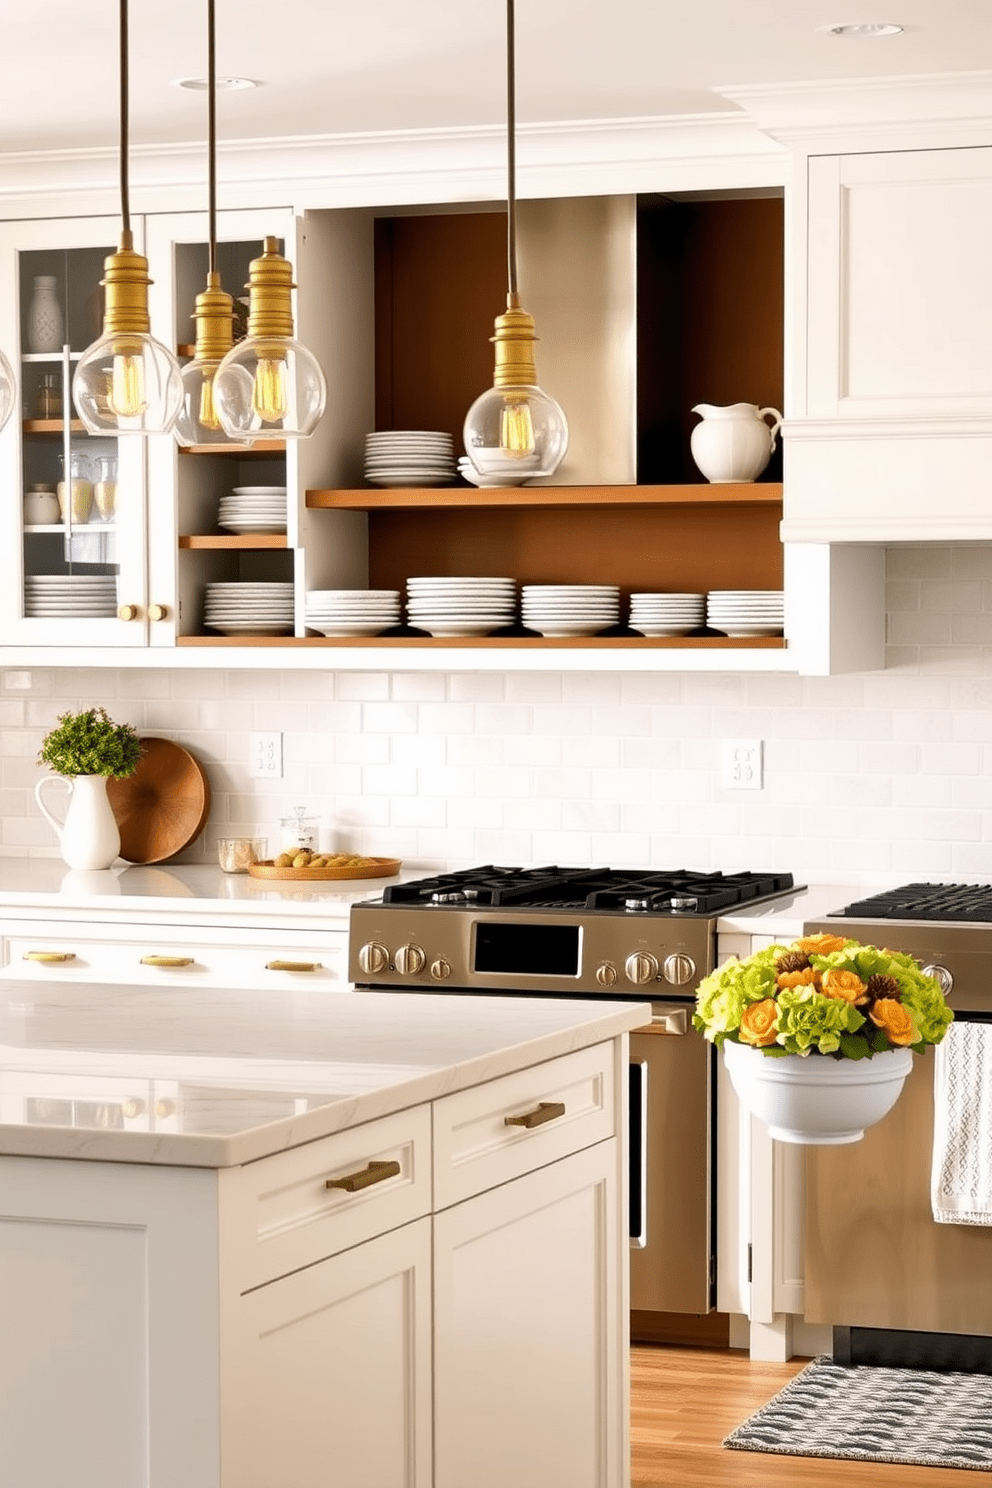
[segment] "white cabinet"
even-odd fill
[[[622,1488],[629,1482],[625,1177],[622,1145],[625,1036],[246,1164],[216,1171],[114,1162],[0,1157],[0,1481],[30,1488],[71,1481],[78,1488],[269,1488],[283,1480],[303,1488],[453,1488],[540,1484],[542,1488]],[[461,1201],[438,1205],[438,1173],[485,1148],[513,1154],[511,1162],[469,1162]],[[468,1148],[451,1135],[468,1127]],[[439,1130],[449,1139],[431,1153]]]
[[[992,515],[988,499],[992,470],[992,292],[987,247],[992,227],[992,146],[812,156],[808,159],[806,216],[796,247],[805,257],[805,339],[796,360],[792,416],[785,429],[784,537],[796,541],[885,542],[992,538]]]

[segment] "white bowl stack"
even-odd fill
[[[452,436],[448,433],[428,431],[386,431],[366,434],[365,477],[371,484],[386,487],[447,485],[454,483],[456,472]]]
[[[528,480],[532,478],[530,473],[517,476],[505,474],[483,474],[476,470],[470,459],[466,454],[458,459],[457,466],[459,475],[469,483],[482,488],[511,487],[524,484]]]
[[[619,623],[619,585],[525,585],[522,590],[522,619],[525,626],[547,637],[592,636]]]
[[[516,581],[505,577],[417,576],[407,580],[407,617],[409,625],[438,637],[483,636],[514,623],[516,611]]]
[[[378,635],[401,622],[399,590],[310,590],[306,594],[305,627],[328,637],[357,637]]]
[[[218,522],[221,527],[239,534],[284,533],[287,527],[287,488],[283,486],[244,486],[233,488],[231,492],[219,498]]]
[[[24,575],[25,616],[29,618],[109,618],[116,616],[117,600],[117,575],[69,575]]]
[[[211,583],[206,586],[204,624],[226,635],[278,635],[292,633],[294,626],[294,587],[292,582],[258,582],[237,581]]]
[[[674,593],[632,593],[630,597],[629,627],[648,637],[681,636],[705,624],[706,596],[702,594]]]
[[[726,591],[711,591],[707,597],[707,625],[732,637],[773,636],[782,634],[784,626],[784,591],[746,590]]]

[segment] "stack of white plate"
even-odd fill
[[[499,577],[411,577],[407,582],[407,616],[409,624],[434,636],[448,637],[485,635],[514,623],[516,607],[516,585],[514,579]]]
[[[26,575],[24,579],[25,615],[30,618],[107,618],[116,616],[117,598],[117,575],[73,575]]]
[[[400,624],[400,595],[398,590],[311,590],[306,593],[305,626],[325,636],[375,636],[392,627]]]
[[[218,522],[221,527],[240,534],[265,533],[282,533],[286,531],[287,521],[286,486],[243,486],[234,488],[229,494],[220,496]]]
[[[478,487],[508,487],[521,485],[531,478],[530,474],[524,475],[500,474],[481,474],[476,469],[467,455],[459,458],[457,463],[459,475],[468,482]]]
[[[784,626],[784,595],[782,591],[748,590],[712,591],[707,595],[707,625],[731,636],[772,636],[781,634]]]
[[[592,635],[619,623],[619,585],[525,585],[522,590],[522,618],[525,626],[547,637],[562,637]]]
[[[388,487],[415,486],[435,486],[454,483],[456,472],[452,437],[448,433],[425,431],[390,431],[366,434],[365,477],[371,484]]]
[[[706,596],[702,594],[682,593],[631,593],[629,626],[644,635],[657,637],[683,635],[705,623]]]
[[[204,625],[228,635],[276,635],[292,633],[294,624],[293,613],[293,584],[289,582],[213,582],[206,587]]]

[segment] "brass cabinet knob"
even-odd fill
[[[361,971],[368,975],[378,975],[387,969],[389,962],[388,950],[378,942],[369,942],[360,948],[358,954],[358,961]]]
[[[163,621],[168,618],[169,612],[168,606],[160,604],[151,604],[148,608],[148,617],[150,621],[155,622]]]
[[[659,964],[657,959],[651,952],[641,951],[629,955],[625,962],[625,972],[628,979],[634,985],[641,986],[653,981],[659,976]]]
[[[132,621],[140,618],[140,607],[133,604],[120,604],[117,609],[117,618],[123,621]]]
[[[405,976],[418,974],[423,969],[426,962],[426,955],[422,948],[413,944],[407,944],[398,948],[395,955],[395,963],[396,969],[400,974]]]

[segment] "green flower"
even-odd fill
[[[822,1054],[832,1054],[840,1049],[841,1035],[856,1032],[866,1021],[855,1007],[842,999],[827,997],[810,986],[783,989],[779,992],[780,1024],[776,1042],[789,1053],[808,1054],[815,1048]]]
[[[775,995],[775,960],[782,954],[783,946],[772,946],[756,953],[745,962],[733,959],[725,963],[700,983],[697,992],[697,1008],[693,1020],[694,1025],[706,1038],[720,1046],[727,1034],[739,1029],[744,1009],[747,1005]]]

